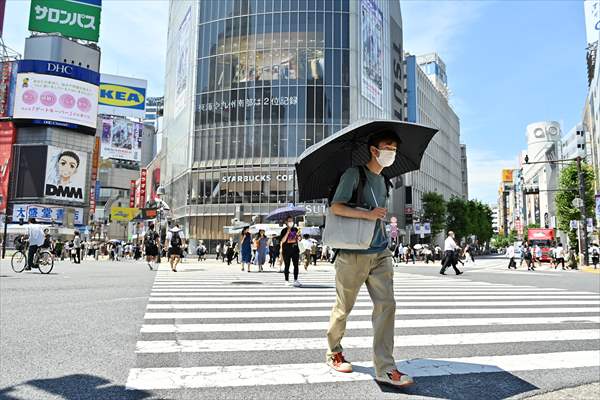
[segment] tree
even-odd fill
[[[431,239],[444,230],[446,226],[446,202],[441,194],[433,192],[428,192],[423,194],[422,198],[423,206],[423,219],[431,222]]]
[[[465,200],[461,198],[453,196],[447,203],[447,209],[446,228],[453,231],[459,240],[467,236],[468,232],[467,221],[467,205]]]
[[[573,199],[579,196],[579,180],[576,162],[572,162],[560,172],[559,181],[559,191],[556,196],[556,200],[558,227],[561,231],[568,233],[570,247],[577,247],[577,232],[570,229],[570,220],[581,220],[582,216],[579,208],[572,205]],[[585,194],[584,203],[586,214],[592,218],[594,211],[594,191],[593,187],[594,177],[594,172],[591,166],[582,161],[581,167],[584,177]]]

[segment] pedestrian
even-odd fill
[[[264,231],[266,230],[260,229],[255,239],[256,253],[256,257],[255,261],[258,266],[258,270],[261,272],[263,271],[263,267],[266,261],[267,254],[269,250],[268,243],[268,239]]]
[[[514,245],[510,244],[506,251],[506,255],[509,260],[508,267],[508,269],[514,268],[516,270],[517,268],[515,260],[514,261],[515,255],[515,250]]]
[[[542,258],[543,254],[542,249],[539,245],[536,244],[534,247],[534,251],[535,257],[539,264],[540,269],[542,265]]]
[[[288,217],[286,221],[286,227],[282,229],[280,236],[280,252],[284,265],[284,277],[287,284],[289,284],[289,275],[290,263],[293,263],[294,270],[293,272],[294,278],[293,287],[300,287],[301,285],[298,279],[299,271],[298,267],[300,252],[299,248],[300,234],[301,234],[299,230],[295,225],[293,217]]]
[[[524,260],[524,251],[523,251],[525,246],[525,242],[524,242],[520,244],[519,249],[520,255],[520,259],[519,268],[521,268],[523,264]]]
[[[148,230],[144,236],[143,242],[146,258],[147,264],[150,270],[158,267],[157,262],[159,251],[160,246],[159,239],[159,234],[155,231],[155,227],[154,223],[150,222],[148,226]]]
[[[205,260],[206,254],[206,248],[203,242],[204,241],[200,241],[197,247],[196,251],[198,258],[198,262]]]
[[[74,263],[76,264],[80,264],[81,262],[81,240],[79,231],[75,231],[74,234],[73,240],[74,256]]]
[[[306,271],[307,270],[310,263],[311,251],[312,243],[310,239],[310,235],[306,234],[305,234],[299,244],[299,249],[300,253],[303,257],[303,262],[305,270]]]
[[[231,265],[233,259],[235,258],[236,254],[237,243],[229,243],[228,247],[227,245],[227,250],[224,256],[225,257],[227,261],[227,265]]]
[[[239,243],[240,242],[242,262],[242,266],[241,270],[244,271],[246,264],[248,272],[250,272],[250,266],[252,258],[252,240],[250,232],[248,227],[244,227],[241,234]]]
[[[532,263],[533,259],[533,254],[531,248],[528,243],[525,243],[522,250],[523,254],[523,258],[527,266],[527,269],[531,271],[535,271],[535,265]]]
[[[279,257],[279,252],[280,244],[278,238],[274,235],[270,238],[269,245],[269,260],[271,268],[274,268],[276,262]]]
[[[572,269],[573,270],[577,270],[578,268],[578,258],[576,254],[576,252],[574,248],[570,248],[569,250],[568,257],[568,262],[567,264],[568,268]]]
[[[469,262],[469,258],[473,264],[475,263],[474,254],[473,256],[474,248],[471,244],[467,243],[464,248],[463,253],[465,258],[465,262]]]
[[[555,249],[555,255],[556,259],[555,264],[555,269],[557,268],[559,264],[560,264],[563,270],[565,270],[565,261],[564,263],[565,256],[565,252],[561,242],[560,244],[560,241]]]
[[[597,265],[599,264],[600,260],[600,249],[597,243],[593,243],[590,249],[591,258],[592,260],[592,264],[594,265],[594,269],[597,269]]]
[[[311,240],[310,256],[312,260],[313,264],[313,266],[316,266],[317,264],[318,252],[318,244],[316,240],[314,239]]]
[[[458,251],[460,251],[459,247],[456,243],[454,239],[455,235],[453,231],[449,231],[446,239],[444,245],[444,256],[442,262],[442,267],[439,274],[445,275],[445,270],[450,266],[452,266],[454,270],[456,275],[461,275],[462,273],[457,267],[456,265],[458,261]]]
[[[37,222],[35,218],[30,218],[27,228],[27,235],[29,243],[27,260],[28,264],[25,270],[30,270],[38,267],[34,263],[34,257],[37,252],[38,248],[44,244],[45,238],[44,232],[41,226]]]
[[[183,254],[183,249],[185,238],[183,232],[177,223],[174,228],[171,228],[167,234],[166,239],[168,246],[167,253],[172,271],[177,273],[177,266],[179,263]]]
[[[216,247],[216,260],[218,261],[220,257],[221,253],[221,243],[218,243]]]
[[[336,282],[336,301],[331,314],[327,335],[328,343],[327,364],[338,372],[352,372],[352,365],[344,357],[341,342],[345,332],[346,321],[354,305],[361,286],[365,283],[374,306],[372,317],[374,334],[373,347],[375,378],[379,382],[401,387],[413,384],[413,378],[397,370],[393,354],[394,346],[395,304],[394,293],[392,252],[388,249],[389,238],[383,226],[383,219],[387,215],[388,183],[381,173],[384,168],[392,165],[396,157],[397,137],[391,133],[384,132],[370,137],[368,144],[370,159],[365,166],[354,167],[347,169],[341,177],[332,200],[330,211],[342,217],[376,221],[370,247],[365,250],[339,250],[335,258]],[[373,208],[369,211],[353,208],[347,204],[354,198],[363,198],[362,202]],[[354,193],[360,185],[363,189],[362,193]]]

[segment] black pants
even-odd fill
[[[508,268],[508,269],[512,269],[511,268],[517,269],[516,263],[514,259],[514,257],[511,257],[509,261]]]
[[[445,270],[451,265],[457,275],[458,273],[459,275],[460,271],[456,266],[455,258],[454,256],[454,252],[452,251],[445,251],[444,256],[444,261],[441,271],[440,269],[440,273],[445,273]]]
[[[75,263],[81,263],[81,248],[75,248],[74,264]]]
[[[562,268],[562,269],[566,269],[565,268],[564,258],[556,258],[555,270],[557,268],[560,263]]]
[[[34,257],[37,251],[39,246],[37,245],[29,245],[28,250],[28,266],[29,268],[33,268],[34,266]]]
[[[293,262],[294,269],[293,274],[294,272],[294,280],[298,280],[299,268],[299,249],[297,245],[284,245],[283,248],[284,271],[285,280],[289,282],[289,276],[290,262]]]

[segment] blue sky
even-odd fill
[[[562,123],[564,133],[572,128],[581,117],[587,89],[583,1],[442,1],[402,0],[405,50],[415,54],[437,51],[447,64],[448,83],[452,93],[451,102],[461,121],[461,141],[468,145],[470,197],[490,203],[496,203],[501,168],[517,166],[519,151],[526,147],[525,128],[528,123],[543,120],[555,120]],[[102,72],[148,79],[150,96],[162,94],[167,29],[168,3],[160,0],[142,1],[104,0],[99,44],[102,49]],[[4,41],[14,49],[22,52],[27,31],[29,0],[7,0]]]

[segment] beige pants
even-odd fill
[[[343,351],[341,343],[346,327],[346,321],[355,303],[359,291],[363,283],[365,283],[374,305],[372,319],[374,333],[373,344],[373,360],[377,376],[382,376],[391,370],[396,368],[393,356],[394,341],[395,305],[393,279],[393,272],[392,253],[387,250],[380,253],[372,254],[359,254],[340,251],[335,262],[336,274],[336,302],[332,310],[327,336],[329,347],[327,357],[334,353]]]

